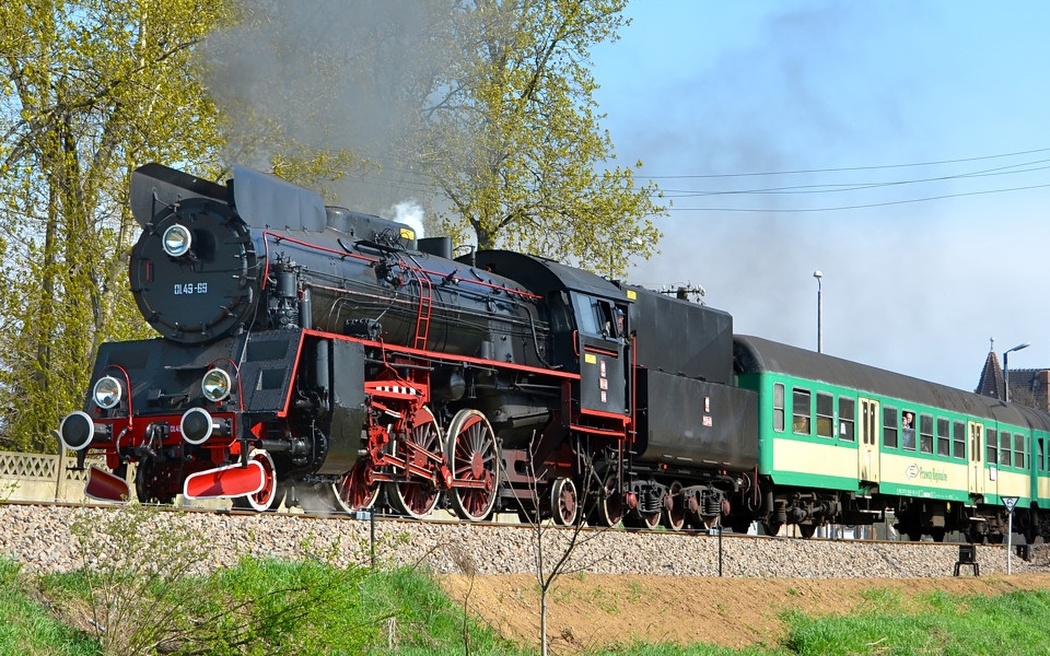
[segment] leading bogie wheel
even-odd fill
[[[281,503],[277,496],[277,484],[275,467],[273,459],[267,451],[260,449],[253,449],[248,456],[248,461],[256,461],[263,467],[263,487],[253,494],[234,498],[232,504],[234,508],[245,509],[251,509],[257,512],[263,512],[275,507]]]
[[[448,494],[451,507],[460,518],[469,521],[482,521],[491,515],[499,495],[500,473],[500,454],[493,429],[484,414],[474,409],[463,409],[454,416],[449,426],[447,444],[447,454],[452,473],[452,487]]]

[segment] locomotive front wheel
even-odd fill
[[[372,462],[369,457],[361,457],[350,471],[346,473],[338,483],[334,484],[336,501],[344,512],[352,514],[359,510],[372,508],[377,501],[381,487],[380,483],[374,480]]]
[[[452,487],[449,496],[452,508],[459,518],[469,521],[482,521],[490,515],[499,496],[500,456],[493,429],[484,415],[479,411],[472,409],[463,409],[454,416],[449,427],[447,447],[447,454],[453,477]],[[480,484],[472,487],[460,487],[461,482]]]
[[[136,470],[135,480],[136,494],[138,501],[143,504],[154,504],[169,505],[173,503],[178,485],[175,469],[169,466],[165,467],[158,466],[154,460],[149,459],[140,462]]]
[[[277,499],[277,485],[275,467],[272,457],[266,450],[254,449],[249,454],[248,459],[256,461],[263,467],[263,487],[255,493],[247,496],[234,498],[232,504],[234,508],[247,509],[249,508],[258,512],[263,512],[271,509],[281,502]]]
[[[436,473],[433,479],[405,472],[402,479],[388,484],[388,499],[395,512],[417,519],[421,519],[429,515],[438,504],[441,494],[436,485]],[[395,445],[395,453],[416,466],[425,467],[434,463],[433,454],[440,454],[442,450],[441,432],[432,412],[424,406],[417,412],[413,426],[401,443]]]
[[[551,490],[551,505],[552,517],[555,524],[561,526],[570,526],[576,523],[579,511],[577,491],[574,482],[569,478],[557,478],[554,483]]]

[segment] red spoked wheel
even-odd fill
[[[352,469],[344,475],[340,481],[334,484],[334,489],[336,501],[343,511],[352,514],[358,511],[372,508],[377,501],[381,487],[380,483],[375,480],[373,467],[371,458],[365,456],[360,458]]]
[[[251,509],[257,512],[263,512],[269,510],[281,502],[277,499],[277,484],[275,467],[273,459],[267,451],[259,449],[253,449],[249,454],[248,459],[261,465],[263,470],[263,487],[253,494],[232,499],[232,505],[236,508]]]
[[[579,511],[579,504],[576,486],[571,478],[557,478],[554,482],[551,489],[551,510],[554,523],[560,526],[570,526],[575,524]]]
[[[442,441],[440,429],[430,409],[423,406],[416,414],[413,425],[404,439],[400,439],[394,446],[395,454],[413,466],[435,472],[431,478],[403,471],[401,479],[387,484],[389,503],[395,511],[413,518],[420,519],[429,515],[436,507],[440,499],[441,493],[435,482],[437,475],[435,471],[438,464],[437,456],[442,453]]]
[[[457,516],[468,521],[480,521],[486,519],[493,510],[499,495],[500,469],[500,456],[493,429],[484,415],[479,410],[463,409],[455,415],[449,427],[447,453],[453,477],[452,488],[449,493],[451,505]],[[478,484],[472,487],[459,486],[464,482]]]

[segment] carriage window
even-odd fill
[[[949,432],[949,420],[942,417],[937,417],[937,454],[946,457],[950,455],[950,450],[951,438]]]
[[[1005,431],[1000,431],[999,450],[999,464],[1002,466],[1011,466],[1011,443],[1010,432],[1003,430]]]
[[[1026,465],[1025,440],[1022,434],[1014,433],[1014,466],[1024,469]]]
[[[920,449],[922,453],[933,454],[933,416],[923,413],[920,417]]]
[[[817,425],[816,426],[818,436],[830,438],[834,436],[834,400],[832,395],[826,393],[818,392],[816,402]]]
[[[799,434],[811,434],[811,393],[807,390],[797,388],[793,390],[793,432]]]
[[[774,430],[780,432],[784,431],[785,425],[785,386],[781,383],[775,383],[773,389],[773,418]]]
[[[986,462],[990,464],[996,464],[998,461],[998,450],[997,431],[993,429],[986,430]]]
[[[851,398],[839,397],[839,438],[851,442],[855,440],[855,400]],[[874,441],[874,435],[870,438]]]
[[[965,424],[960,421],[955,421],[953,424],[953,458],[965,459],[965,439],[966,431]]]
[[[914,451],[916,448],[916,435],[915,416],[913,410],[905,409],[901,415],[901,447],[906,450]]]
[[[884,407],[883,412],[883,446],[889,448],[896,448],[898,445],[898,416],[896,408],[888,407]]]
[[[1037,467],[1039,471],[1046,471],[1046,468],[1044,458],[1044,438],[1038,438],[1036,442],[1037,450]]]

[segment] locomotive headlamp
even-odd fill
[[[180,224],[174,224],[165,230],[162,240],[162,245],[165,252],[172,257],[180,257],[188,253],[192,244],[192,234],[188,228]]]
[[[111,376],[105,376],[97,381],[93,389],[93,397],[94,401],[100,408],[108,410],[114,408],[120,403],[123,393],[122,387],[119,381],[115,378]]]
[[[223,400],[229,396],[232,386],[232,381],[230,376],[225,370],[217,368],[213,368],[206,373],[202,380],[202,391],[205,398],[212,402],[218,402]]]

